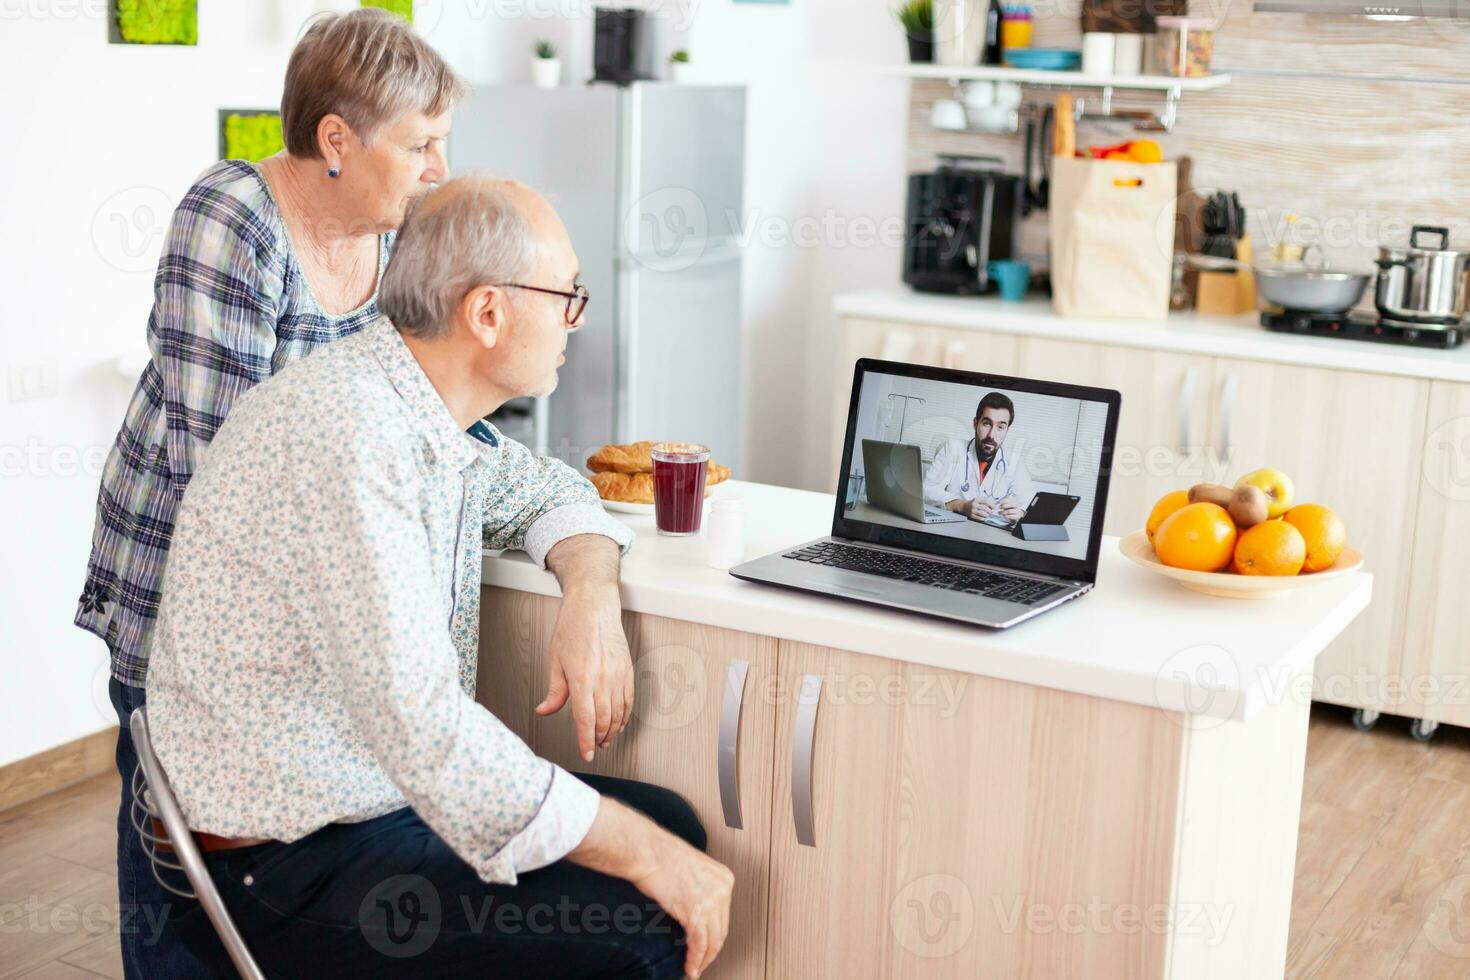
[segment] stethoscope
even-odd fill
[[[972,455],[976,462],[977,466],[977,474],[979,471],[979,462],[978,455],[975,444],[976,440],[973,436],[969,441],[967,447],[967,452]],[[967,494],[970,492],[970,483],[968,479],[968,472],[966,472],[966,478],[961,487],[960,493]],[[1000,466],[1000,452],[998,446],[997,448],[995,465]]]

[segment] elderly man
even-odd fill
[[[603,513],[589,484],[559,461],[537,458],[481,420],[510,398],[549,393],[587,299],[567,231],[545,200],[518,185],[468,178],[444,184],[410,212],[380,290],[383,320],[283,371],[240,398],[185,495],[173,540],[151,660],[149,706],[156,748],[240,930],[269,976],[699,976],[724,942],[733,877],[703,852],[704,831],[686,803],[669,791],[631,781],[572,775],[540,758],[474,699],[481,538],[493,546],[522,548],[558,575],[564,597],[552,643],[552,690],[537,711],[549,714],[571,697],[585,757],[625,724],[633,693],[617,592],[618,559],[631,534]],[[214,948],[202,909],[189,908],[176,927],[205,956]]]

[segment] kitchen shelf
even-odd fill
[[[1125,89],[1184,93],[1208,91],[1228,85],[1232,79],[1228,73],[1197,77],[1183,77],[1152,75],[1092,75],[1077,71],[1055,71],[1013,68],[1001,66],[947,66],[931,64],[909,64],[896,67],[894,73],[911,78],[956,81],[1003,81],[1025,85],[1068,88]]]

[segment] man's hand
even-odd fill
[[[727,937],[734,876],[727,867],[672,834],[664,834],[653,847],[660,856],[648,871],[631,879],[637,888],[652,899],[684,928],[687,944],[685,973],[697,979],[713,961],[723,946]]]
[[[734,876],[729,869],[655,823],[645,815],[604,795],[600,800],[598,813],[584,840],[565,856],[571,862],[630,881],[683,927],[687,943],[685,973],[697,979],[718,955],[727,937]]]
[[[1016,498],[1008,496],[999,502],[999,514],[1009,520],[1014,521],[1018,521],[1026,514],[1026,509],[1019,504]]]
[[[985,519],[993,513],[995,508],[993,502],[986,498],[976,498],[978,499],[962,502],[967,505],[961,512],[971,519],[977,521]]]
[[[610,538],[591,534],[574,536],[560,541],[548,552],[546,563],[562,583],[563,597],[549,651],[549,692],[535,710],[538,715],[551,715],[571,701],[579,751],[585,761],[592,762],[595,748],[602,747],[626,727],[634,704],[634,673],[626,637],[622,629],[620,600],[617,587],[618,547]]]

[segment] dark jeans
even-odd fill
[[[115,758],[122,781],[121,807],[119,812],[117,860],[121,950],[126,980],[184,980],[188,978],[213,978],[220,974],[208,968],[184,944],[170,925],[190,902],[165,892],[154,878],[150,862],[129,819],[132,802],[132,778],[138,760],[129,728],[131,712],[145,702],[145,691],[111,679],[108,687],[111,701],[119,716],[120,728]]]
[[[408,808],[360,824],[331,824],[292,844],[272,843],[205,855],[211,874],[235,922],[264,973],[270,978],[387,977],[438,977],[676,978],[684,976],[685,939],[682,927],[630,883],[563,860],[519,876],[516,886],[487,884]],[[580,775],[594,789],[634,807],[701,850],[707,839],[696,814],[678,794],[649,784],[603,776]],[[196,904],[177,919],[177,930],[222,969],[209,947],[219,949],[206,916]]]

